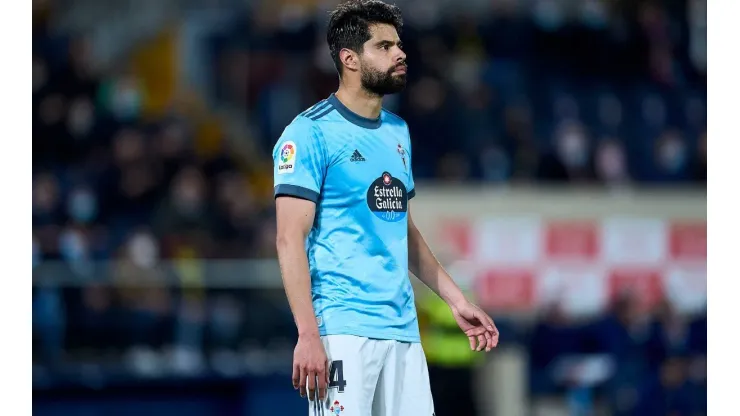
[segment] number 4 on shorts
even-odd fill
[[[343,393],[346,385],[347,384],[343,374],[343,364],[342,360],[336,360],[331,362],[329,380],[329,388],[337,388],[339,393]]]

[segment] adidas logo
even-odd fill
[[[360,154],[358,150],[355,150],[352,155],[350,159],[351,162],[363,162],[367,160]]]

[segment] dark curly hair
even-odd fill
[[[403,24],[401,12],[397,6],[388,4],[379,0],[348,0],[338,5],[335,10],[331,12],[327,32],[327,43],[337,71],[342,75],[342,64],[339,58],[339,52],[345,48],[360,53],[362,52],[363,44],[371,38],[370,25],[375,24],[388,24],[393,26],[400,35]]]

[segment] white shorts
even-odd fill
[[[321,337],[330,365],[330,381],[327,397],[321,404],[309,399],[309,416],[434,416],[434,409],[426,360],[421,344],[386,340],[380,340],[348,335],[330,335]]]

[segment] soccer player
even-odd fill
[[[409,270],[447,302],[460,328],[469,339],[471,349],[489,351],[498,344],[498,332],[491,318],[468,300],[433,255],[413,221],[409,201],[415,194],[410,139],[406,122],[382,108],[382,96],[399,92],[406,86],[407,59],[398,36],[403,22],[398,8],[376,0],[353,0],[341,4],[330,14],[327,41],[340,78],[338,91],[298,115],[285,129],[273,150],[277,227],[277,247],[283,282],[299,333],[293,361],[293,386],[309,399],[309,411],[318,415],[363,416],[433,416],[434,412],[426,361],[421,345]]]

